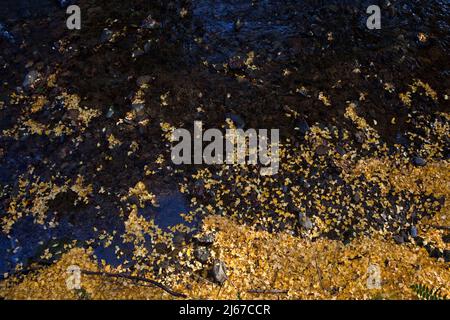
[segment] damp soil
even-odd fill
[[[361,92],[367,93],[365,103],[358,106],[358,115],[373,123],[383,142],[393,149],[402,143],[408,157],[420,152],[422,139],[408,140],[405,133],[412,132],[418,136],[424,135],[408,118],[408,113],[424,114],[431,123],[439,119],[438,112],[450,110],[448,101],[434,102],[423,95],[409,110],[403,107],[398,97],[387,93],[384,84],[389,82],[400,92],[407,92],[413,79],[421,79],[442,95],[449,95],[450,9],[448,1],[378,1],[383,11],[382,30],[367,30],[365,9],[375,1],[246,1],[242,0],[154,1],[99,1],[78,1],[83,13],[82,30],[69,31],[65,27],[66,12],[51,0],[36,8],[35,1],[9,2],[0,21],[16,39],[15,44],[5,38],[0,39],[1,99],[9,106],[12,93],[18,92],[28,71],[35,70],[46,76],[58,72],[56,87],[50,88],[39,82],[33,89],[23,91],[26,96],[41,94],[49,98],[51,105],[31,117],[42,124],[52,124],[72,116],[56,106],[56,98],[62,91],[79,95],[84,105],[99,111],[101,115],[83,131],[76,131],[76,137],[20,134],[18,139],[0,135],[0,209],[4,217],[12,198],[17,194],[19,176],[30,177],[26,170],[33,165],[33,174],[46,181],[57,175],[75,180],[81,174],[95,190],[88,204],[73,205],[75,195],[68,191],[49,202],[48,217],[56,217],[59,226],[52,228],[37,224],[29,216],[17,222],[9,235],[0,234],[0,273],[9,272],[20,263],[26,264],[39,256],[43,248],[76,240],[82,244],[90,239],[97,239],[99,230],[124,232],[124,224],[119,212],[122,205],[117,197],[142,180],[155,195],[162,199],[159,207],[150,207],[139,213],[166,228],[180,222],[177,215],[189,209],[189,199],[177,192],[178,184],[186,180],[200,199],[207,197],[191,176],[197,168],[187,166],[179,172],[169,166],[160,168],[151,178],[142,177],[145,166],[171,151],[161,133],[160,123],[169,122],[173,127],[192,129],[194,120],[201,120],[206,127],[220,128],[229,115],[239,120],[244,128],[279,128],[282,138],[300,146],[304,141],[297,129],[300,123],[351,131],[350,143],[364,156],[370,151],[359,149],[357,129],[344,115],[348,102],[358,101]],[[132,96],[139,88],[137,81],[147,75],[148,88],[145,92],[146,105],[138,117],[150,119],[150,126],[140,126],[139,119],[117,125],[132,108]],[[1,110],[0,132],[16,126],[25,107],[19,104]],[[98,257],[114,263],[114,255],[98,241],[94,243]],[[112,151],[105,138],[111,133],[125,143]],[[159,27],[143,28],[143,22],[150,14]],[[321,92],[333,98],[331,108],[317,98]],[[113,40],[101,40],[106,28],[118,36]],[[449,139],[443,145],[442,161],[449,158]],[[129,143],[139,141],[139,150],[129,156]],[[330,172],[311,182],[319,185],[329,180]],[[346,241],[351,235],[323,235]],[[378,189],[375,185],[365,196],[376,197]],[[161,96],[168,94],[168,107],[161,106]],[[287,109],[295,111],[296,117],[284,117]],[[257,68],[248,68],[249,53]],[[419,34],[428,35],[425,42],[420,41]],[[111,156],[112,161],[106,161],[104,156]],[[107,193],[97,193],[103,187]]]

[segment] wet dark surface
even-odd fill
[[[0,18],[3,22],[6,20],[24,19],[29,18],[35,16],[45,16],[49,14],[54,10],[58,9],[58,1],[48,0],[2,0],[2,9],[0,14]]]
[[[47,182],[55,175],[75,179],[79,174],[93,185],[94,193],[87,205],[74,205],[74,195],[68,191],[49,203],[47,220],[57,219],[58,225],[53,228],[34,223],[33,217],[26,217],[15,223],[9,235],[0,233],[0,273],[9,272],[18,264],[36,260],[42,250],[56,243],[57,252],[61,243],[95,239],[96,255],[112,264],[120,264],[113,252],[115,245],[122,245],[125,253],[133,249],[115,236],[112,246],[105,248],[98,239],[98,231],[124,233],[124,225],[118,209],[125,206],[116,199],[143,178],[144,165],[151,163],[157,174],[144,184],[159,198],[159,208],[149,206],[138,213],[166,229],[181,222],[179,214],[189,210],[189,199],[174,190],[195,168],[185,168],[184,174],[175,174],[173,168],[155,165],[158,155],[169,151],[158,124],[164,122],[191,129],[194,120],[202,120],[208,127],[220,127],[229,113],[239,117],[246,128],[280,128],[282,137],[301,145],[303,139],[294,129],[300,121],[355,132],[355,127],[343,116],[347,102],[357,100],[361,92],[367,93],[367,102],[358,109],[358,114],[369,122],[377,121],[375,127],[384,142],[394,149],[399,141],[405,146],[404,152],[410,157],[421,149],[422,140],[404,137],[409,131],[421,135],[420,124],[406,121],[409,112],[424,115],[429,122],[447,122],[436,113],[450,110],[447,102],[436,103],[422,95],[411,111],[401,106],[398,97],[387,93],[379,79],[391,83],[401,92],[405,92],[413,79],[422,79],[438,92],[449,94],[450,9],[448,1],[394,1],[389,7],[386,1],[379,1],[384,13],[382,31],[367,31],[365,8],[374,1],[288,1],[199,0],[166,2],[130,1],[78,1],[84,13],[83,30],[71,32],[64,28],[65,13],[54,1],[28,2],[6,1],[7,11],[2,10],[0,20],[22,46],[1,39],[0,76],[3,83],[0,96],[5,102],[31,69],[47,75],[58,69],[57,87],[49,89],[42,85],[34,89],[51,98],[44,110],[32,116],[34,120],[44,123],[66,121],[79,139],[67,136],[39,136],[23,132],[18,139],[0,136],[0,146],[4,153],[0,158],[0,210],[5,211],[18,189],[17,179],[33,166],[35,175]],[[100,111],[101,115],[83,132],[55,99],[63,89],[83,97],[83,104]],[[142,75],[151,75],[150,88],[145,94],[147,108],[137,117],[150,117],[152,125],[142,128],[135,122],[120,127],[115,124],[131,109],[131,94],[137,90],[136,80]],[[343,182],[331,168],[308,182],[325,190]],[[20,119],[18,109],[9,108],[1,111],[0,130],[11,129]],[[104,28],[122,33],[114,43],[99,43]],[[160,28],[150,30],[138,28],[149,14],[161,24]],[[112,133],[125,143],[114,150],[109,150],[105,137]],[[407,207],[409,199],[406,190],[404,195],[392,194],[392,202]],[[333,108],[326,107],[316,98],[321,91],[332,97]],[[372,151],[362,150],[354,136],[347,144],[359,151],[359,158]],[[168,108],[160,107],[160,96],[171,92]],[[299,114],[290,121],[283,117],[287,106]],[[140,150],[129,156],[129,143],[139,140]],[[332,234],[326,236],[347,240],[354,230],[350,228],[344,235]],[[365,194],[366,199],[377,197],[377,185]],[[430,35],[426,44],[416,40],[419,33]],[[448,158],[449,142],[447,138],[441,158]],[[252,51],[254,69],[244,64]],[[205,191],[199,191],[206,205],[211,200]],[[180,8],[187,8],[186,18],[179,19]],[[243,212],[258,209],[257,204],[248,207],[242,206]],[[295,90],[304,85],[308,93],[300,94]],[[113,117],[105,117],[111,107],[115,110]],[[104,161],[105,156],[111,156],[114,161]],[[200,105],[205,112],[195,112]],[[397,119],[396,125],[391,124],[392,117]],[[108,192],[99,194],[102,187]],[[352,194],[352,187],[344,192]],[[131,261],[131,254],[123,258]],[[292,74],[283,75],[286,69]]]

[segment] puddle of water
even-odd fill
[[[183,224],[189,227],[193,227],[195,223],[188,223],[179,215],[182,213],[186,213],[190,211],[190,209],[184,196],[181,193],[177,192],[172,194],[161,196],[158,199],[159,206],[156,210],[155,218],[155,223],[163,230],[167,231],[169,227],[179,224]]]
[[[124,243],[121,236],[125,233],[124,222],[117,215],[100,216],[88,209],[70,213],[61,218],[57,227],[49,228],[44,225],[36,224],[31,216],[23,218],[14,224],[9,236],[0,233],[0,279],[4,273],[11,273],[20,263],[26,268],[29,263],[39,261],[42,254],[47,247],[57,260],[65,243],[76,240],[82,245],[86,240],[98,238],[99,234],[93,228],[110,235],[116,232],[111,244],[107,246],[100,240],[94,246],[94,253],[99,262],[103,260],[112,266],[130,266],[131,262],[124,265],[124,261],[133,261],[133,243]],[[198,222],[186,223],[179,214],[189,212],[188,203],[183,194],[175,191],[168,194],[159,195],[159,208],[151,207],[142,209],[139,213],[147,219],[154,219],[155,223],[164,231],[168,232],[171,226],[182,224],[193,228]],[[153,249],[151,237],[145,237],[145,245],[149,252]],[[117,258],[116,248],[120,248],[123,256]],[[70,215],[74,213],[77,217],[75,223]]]

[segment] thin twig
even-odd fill
[[[260,294],[287,294],[288,292],[288,290],[272,289],[250,289],[252,290],[247,290],[247,293]]]
[[[36,268],[35,266],[25,269],[21,270],[17,270],[5,277],[6,276],[2,275],[0,276],[0,280],[4,280],[10,277],[11,276],[24,276],[30,273],[42,270],[43,268],[51,265],[51,263],[49,262],[43,261],[39,261],[38,260]]]
[[[119,278],[131,280],[136,281],[146,282],[151,284],[165,291],[173,296],[178,297],[186,298],[188,296],[184,294],[177,292],[166,286],[154,280],[149,279],[141,277],[133,276],[118,273],[98,272],[85,270],[81,270],[81,273],[87,275],[93,275],[109,277],[114,278]]]

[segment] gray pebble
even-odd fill
[[[225,263],[219,260],[217,260],[214,264],[212,270],[212,275],[215,281],[220,284],[223,284],[227,279],[228,278],[226,274],[226,267]]]

